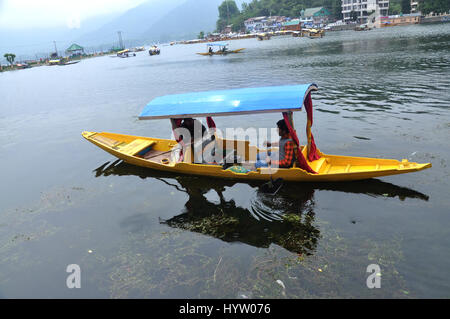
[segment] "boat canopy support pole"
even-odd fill
[[[300,168],[308,172],[313,174],[317,174],[309,165],[302,153],[298,137],[295,131],[291,125],[289,119],[288,112],[283,112],[283,117],[285,122],[287,126],[292,139],[296,145],[297,147],[297,159]]]
[[[308,93],[304,102],[304,104],[307,114],[307,122],[306,131],[308,144],[307,145],[307,156],[309,161],[311,162],[320,158],[320,156],[317,151],[316,144],[315,146],[314,138],[311,132],[311,127],[313,123],[313,108],[312,104],[311,93]]]
[[[288,119],[293,129],[295,130],[295,128],[293,118],[293,113],[292,111],[288,111],[287,113]]]

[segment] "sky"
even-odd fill
[[[149,0],[0,0],[0,29],[20,29],[41,28],[67,26],[69,28],[79,28],[83,20],[101,15],[123,12]]]

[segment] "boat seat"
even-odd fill
[[[145,149],[147,149],[157,143],[156,142],[156,141],[140,139],[136,139],[131,142],[125,145],[120,147],[120,152],[130,156],[133,156],[139,153]]]
[[[92,134],[94,135],[90,135],[90,138],[105,145],[113,148],[114,147],[122,143],[121,142],[107,137],[99,134],[97,133]]]

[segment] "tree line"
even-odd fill
[[[425,15],[432,13],[445,13],[450,11],[450,0],[418,0],[418,11]],[[410,14],[411,10],[410,0],[390,0],[389,7],[389,14],[393,15],[404,14]]]
[[[424,14],[428,14],[432,12],[437,13],[446,13],[450,12],[450,1],[448,0],[418,0],[419,6],[419,11],[421,11],[423,15]]]

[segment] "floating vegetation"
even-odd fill
[[[175,220],[172,222],[162,222],[167,223],[172,227],[188,230],[201,233],[207,235],[213,236],[219,238],[225,238],[227,234],[234,232],[235,226],[239,223],[238,219],[232,216],[228,216],[222,213],[204,217],[202,219],[194,220],[185,220],[181,219],[180,221]]]
[[[20,271],[26,273],[31,271],[34,266],[41,264],[45,261],[45,257],[34,252],[32,247],[37,243],[52,237],[59,233],[62,229],[61,225],[55,224],[53,218],[60,213],[66,212],[70,209],[75,209],[86,203],[86,201],[94,198],[103,192],[101,190],[89,191],[81,187],[56,187],[41,193],[39,199],[35,202],[27,203],[23,203],[23,206],[3,210],[0,215],[0,223],[2,231],[0,235],[0,284],[9,281],[12,276],[11,273]],[[48,256],[52,255],[50,251]]]
[[[102,289],[112,298],[244,298],[250,296],[254,298],[320,298],[385,297],[402,298],[411,297],[410,290],[405,284],[397,268],[397,264],[402,260],[401,240],[396,238],[379,241],[363,240],[357,241],[347,238],[324,223],[319,222],[321,231],[321,239],[313,254],[291,252],[276,243],[262,249],[245,245],[231,245],[215,238],[196,231],[210,224],[219,227],[219,221],[205,220],[183,226],[193,227],[195,231],[179,228],[173,228],[163,234],[156,232],[130,233],[117,251],[100,259],[87,258],[83,261],[88,271],[100,268],[109,271],[109,276],[97,272],[90,280],[95,284],[101,283]],[[382,289],[368,289],[366,285],[366,267],[373,263],[380,265],[382,276]],[[233,219],[222,218],[221,221],[229,225],[237,222]],[[215,230],[215,234],[220,236],[221,232]]]

